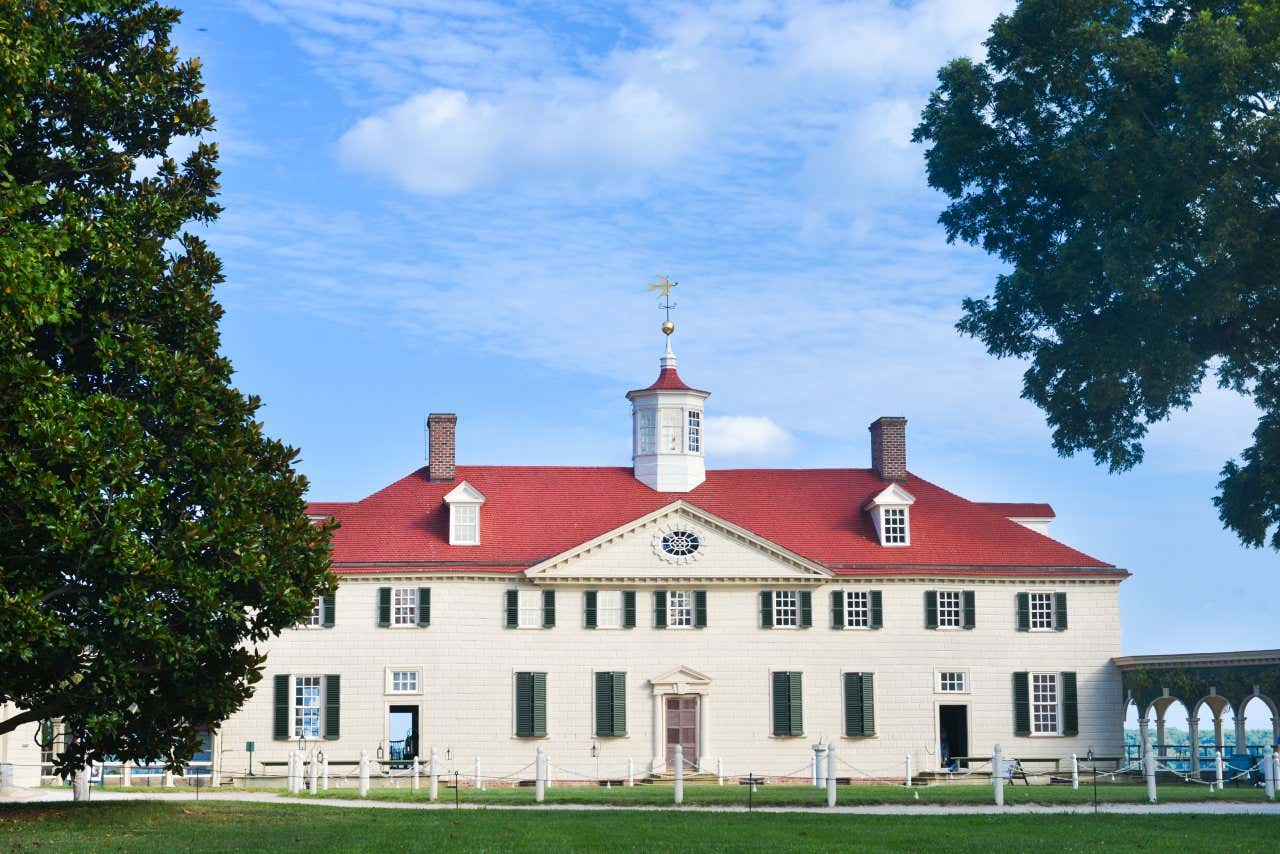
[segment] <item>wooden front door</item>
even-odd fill
[[[674,771],[676,745],[681,745],[686,772],[697,768],[698,756],[698,696],[694,695],[666,697],[665,721],[666,729],[666,762],[669,769]]]

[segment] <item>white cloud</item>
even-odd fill
[[[790,452],[794,445],[793,436],[767,416],[713,416],[706,419],[706,442],[709,454],[715,456],[781,456]]]

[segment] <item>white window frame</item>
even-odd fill
[[[844,629],[869,629],[871,625],[871,597],[869,591],[853,590],[843,591],[844,599]]]
[[[517,628],[524,629],[543,629],[543,591],[539,589],[526,590],[521,588],[517,593]]]
[[[391,589],[391,627],[396,628],[417,627],[418,596],[418,587],[400,587]],[[407,603],[403,600],[407,596]]]
[[[601,590],[596,592],[596,629],[623,629],[624,615],[624,603],[623,590]]]
[[[695,621],[695,612],[694,593],[689,590],[670,590],[667,594],[667,627],[671,629],[693,629]]]
[[[297,675],[292,678],[290,706],[292,725],[292,738],[319,739],[323,731],[324,699],[324,677],[320,675]],[[302,717],[304,710],[315,709],[314,730],[307,729]],[[316,690],[313,695],[307,695],[307,699],[314,695],[315,704],[309,702],[305,704],[299,703],[300,693],[303,689],[312,687]]]
[[[687,439],[687,451],[692,454],[702,454],[702,414],[700,410],[691,409],[686,412]]]
[[[313,598],[313,608],[312,613],[297,627],[309,629],[318,628],[323,627],[324,596],[317,596]]]
[[[657,410],[650,408],[639,410],[637,422],[638,438],[637,446],[639,455],[650,455],[656,453],[657,447]]]
[[[683,413],[680,409],[664,408],[658,410],[658,436],[660,453],[682,453],[684,449],[684,422]]]
[[[1053,631],[1055,627],[1055,607],[1054,594],[1050,592],[1032,592],[1028,594],[1029,631]]]
[[[480,504],[476,503],[458,503],[450,505],[450,545],[480,545]],[[472,518],[468,520],[464,519],[468,514]]]
[[[948,669],[935,671],[935,693],[950,695],[960,694],[962,695],[970,693],[969,671],[958,669]]]
[[[423,679],[422,668],[414,667],[388,666],[385,670],[385,681],[384,690],[385,694],[398,696],[419,695],[423,694]],[[410,689],[396,687],[396,674],[410,674],[414,676],[414,687]]]
[[[772,613],[772,628],[798,628],[800,617],[799,591],[793,590],[774,590],[771,597]],[[784,614],[787,621],[784,623]]]
[[[1061,675],[1056,672],[1030,672],[1028,676],[1028,687],[1031,724],[1031,736],[1036,737],[1049,737],[1061,735],[1062,717]],[[1045,686],[1052,686],[1052,699],[1038,699],[1037,689],[1039,686],[1042,698]],[[1052,728],[1046,728],[1042,719],[1042,715],[1052,724]]]
[[[910,508],[904,505],[892,505],[880,507],[882,545],[889,546],[906,546],[910,544],[909,512]]]
[[[959,590],[937,590],[937,628],[942,629],[963,629],[963,592]],[[945,607],[945,611],[948,615],[948,620],[953,619],[950,615],[954,611],[954,622],[944,621],[944,596],[948,603]],[[950,604],[954,599],[954,605]]]

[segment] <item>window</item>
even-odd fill
[[[774,736],[799,736],[803,734],[802,704],[802,674],[798,672],[772,672],[772,700],[773,726],[772,731]]]
[[[845,591],[845,626],[853,628],[866,628],[871,626],[870,611],[870,594],[866,591]]]
[[[942,627],[962,627],[962,599],[960,591],[939,591],[937,595],[937,626]]]
[[[302,625],[308,627],[317,627],[322,626],[323,622],[324,596],[316,596],[313,601],[313,609],[309,617],[304,620]]]
[[[295,678],[294,703],[294,718],[293,737],[298,738],[319,738],[321,718],[321,676],[299,676]]]
[[[798,591],[775,591],[773,595],[773,626],[778,627],[794,627],[799,625]]]
[[[523,628],[542,628],[544,622],[542,590],[519,590],[519,606],[518,627]]]
[[[688,423],[688,444],[687,448],[690,453],[700,453],[701,427],[701,412],[694,410],[690,410],[687,417]]]
[[[1032,673],[1031,678],[1031,691],[1032,735],[1057,735],[1059,731],[1059,719],[1058,673]]]
[[[392,626],[411,626],[417,624],[417,603],[418,593],[417,588],[397,588],[392,591]]]
[[[451,506],[451,544],[479,544],[479,506],[472,504],[456,504]]]
[[[967,693],[968,689],[967,682],[967,673],[962,671],[943,671],[938,673],[938,692],[943,693]]]
[[[391,670],[390,675],[388,692],[398,694],[415,694],[419,692],[419,683],[420,675],[418,669],[410,669],[406,670]]]
[[[666,452],[681,452],[681,414],[679,410],[662,410],[661,415],[661,451]]]
[[[598,591],[597,596],[597,605],[596,628],[621,628],[623,624],[623,591]]]
[[[1052,593],[1031,593],[1029,597],[1030,613],[1030,630],[1054,630],[1054,599]]]
[[[667,626],[674,628],[694,626],[693,595],[688,591],[670,591],[668,595],[667,612]]]
[[[903,507],[885,507],[881,509],[882,514],[883,536],[882,542],[886,545],[905,545],[907,541],[907,509]]]
[[[655,450],[655,412],[651,410],[642,410],[639,414],[639,454],[653,454]]]
[[[515,733],[517,737],[545,737],[547,733],[546,726],[546,672],[515,672]]]
[[[664,553],[673,557],[687,557],[697,552],[700,546],[700,539],[695,533],[683,530],[674,530],[662,535],[660,541],[661,548]]]

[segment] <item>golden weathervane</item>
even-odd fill
[[[675,325],[670,318],[670,310],[677,305],[671,302],[671,289],[679,285],[667,276],[658,274],[657,281],[648,285],[649,291],[658,291],[663,300],[658,307],[664,309],[666,318],[661,328],[665,335],[670,336],[675,329]]]

